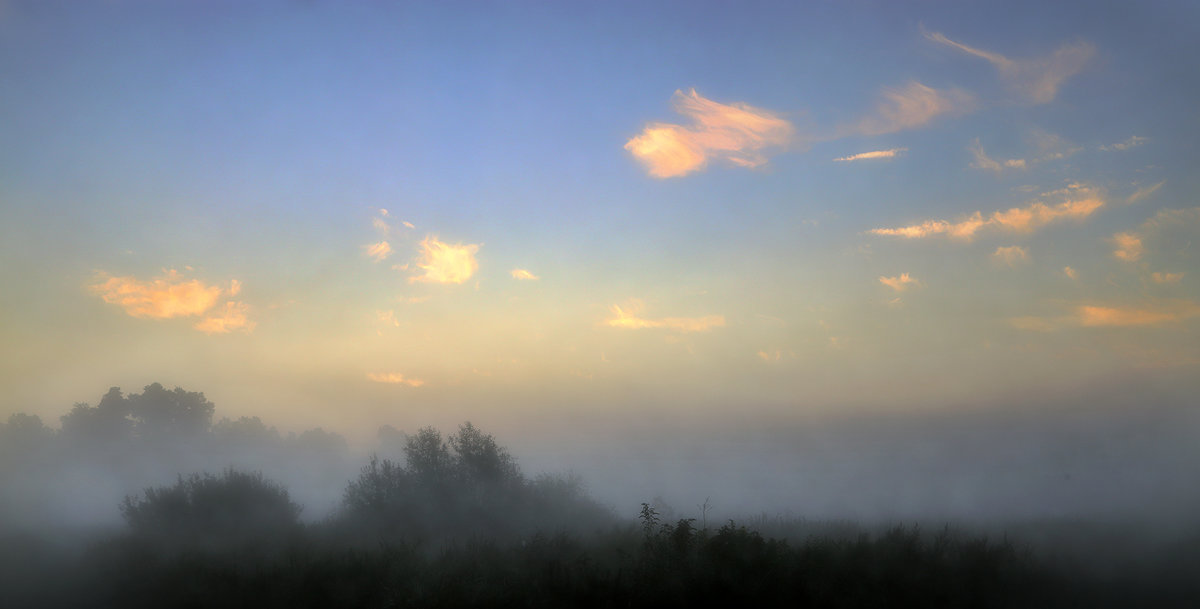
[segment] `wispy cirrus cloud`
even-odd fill
[[[609,308],[614,317],[605,321],[606,325],[617,328],[632,329],[662,328],[682,333],[703,332],[726,325],[724,315],[710,315],[699,317],[668,317],[655,319],[638,317],[644,306],[640,300],[633,300],[624,306],[614,305]]]
[[[1156,283],[1162,284],[1173,283],[1179,283],[1185,275],[1187,273],[1181,272],[1177,273],[1165,272],[1153,272],[1151,275],[1151,279]]]
[[[767,151],[785,148],[793,138],[794,128],[790,122],[773,112],[742,103],[722,104],[703,97],[691,88],[688,92],[677,90],[672,99],[674,110],[692,120],[690,125],[651,123],[624,145],[646,168],[651,176],[659,178],[678,177],[703,169],[710,160],[718,160],[742,167],[757,167],[767,163]]]
[[[1138,147],[1144,144],[1150,139],[1148,138],[1135,135],[1124,141],[1108,145],[1103,145],[1099,147],[1099,150],[1104,151],[1123,151]]]
[[[980,210],[958,221],[928,220],[918,224],[893,228],[878,228],[870,230],[871,235],[896,236],[910,239],[943,236],[970,241],[981,231],[990,230],[1006,232],[1027,233],[1059,220],[1082,220],[1104,206],[1104,201],[1095,189],[1081,184],[1073,184],[1067,188],[1044,194],[1046,198],[1063,199],[1057,203],[1050,204],[1037,200],[1024,207],[1017,207],[995,212],[985,218]]]
[[[874,113],[862,119],[852,128],[845,130],[851,133],[862,135],[881,135],[925,126],[936,118],[945,115],[961,115],[973,110],[976,102],[974,96],[960,89],[936,89],[915,81],[911,81],[904,86],[896,88],[884,88]]]
[[[892,159],[907,151],[907,148],[892,148],[894,149],[881,150],[859,153],[842,157],[834,158],[833,161],[840,162],[849,162],[865,160]]]
[[[131,317],[162,319],[203,314],[214,306],[222,294],[221,287],[206,284],[196,279],[186,280],[177,270],[164,271],[162,276],[145,281],[129,276],[114,276],[102,271],[97,273],[96,278],[87,288],[97,294],[107,303],[120,305]],[[237,287],[240,291],[240,282]]]
[[[193,326],[196,330],[209,334],[222,334],[238,330],[249,333],[256,327],[256,323],[247,318],[251,307],[243,302],[229,301],[214,315],[210,315]]]
[[[1163,209],[1144,222],[1135,230],[1115,233],[1110,240],[1113,246],[1113,256],[1121,261],[1134,262],[1141,260],[1148,252],[1175,259],[1175,263],[1194,261],[1196,256],[1192,245],[1196,234],[1200,234],[1200,207],[1184,209]]]
[[[985,60],[996,68],[1007,85],[1030,103],[1041,104],[1053,101],[1062,85],[1066,80],[1080,72],[1095,53],[1095,47],[1087,42],[1075,42],[1062,45],[1049,56],[1022,60],[1011,59],[1001,54],[976,48],[951,39],[941,33],[926,30],[922,27],[923,35],[931,41],[954,48],[962,52]]]
[[[480,248],[480,244],[448,244],[439,240],[436,236],[430,235],[420,242],[420,256],[415,264],[422,274],[409,277],[409,283],[421,282],[453,284],[461,284],[472,277],[479,266],[475,256]]]
[[[384,373],[368,373],[366,376],[368,380],[379,383],[390,384],[397,384],[412,387],[419,387],[425,385],[425,381],[418,379],[407,377],[400,373],[390,372]]]
[[[1007,169],[1027,169],[1027,164],[1025,159],[1016,159],[996,160],[989,157],[985,152],[980,143],[979,138],[975,138],[967,149],[972,153],[974,161],[970,165],[975,168],[992,171],[998,174]]]
[[[1132,204],[1142,200],[1152,195],[1160,189],[1165,183],[1165,181],[1161,181],[1152,185],[1140,188],[1136,190],[1127,197],[1126,203]]]
[[[911,277],[909,273],[902,273],[900,276],[892,277],[880,276],[878,279],[880,283],[898,292],[904,291],[910,287],[921,287],[921,282]]]

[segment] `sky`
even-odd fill
[[[1090,409],[1153,435],[1167,413],[1195,413],[1200,382],[1200,151],[1198,7],[1191,2],[596,2],[6,2],[0,5],[0,415],[30,412],[52,424],[76,402],[95,403],[111,385],[133,392],[153,382],[204,392],[222,416],[256,415],[286,431],[319,426],[368,443],[379,426],[450,428],[467,419],[526,448],[534,462],[581,467],[637,437],[706,438],[723,429],[721,457],[801,442],[786,429],[941,429],[935,422],[970,416],[980,429],[1073,429],[1067,413]]]

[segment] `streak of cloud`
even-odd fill
[[[132,317],[161,319],[177,317],[201,315],[214,306],[223,292],[220,287],[207,285],[196,279],[186,280],[173,268],[162,276],[144,282],[131,276],[112,276],[105,272],[98,272],[96,281],[87,287],[106,302],[120,306]]]
[[[766,151],[785,147],[793,137],[794,129],[791,123],[772,112],[738,102],[726,105],[702,97],[693,88],[686,92],[677,89],[672,100],[675,110],[693,121],[689,126],[664,123],[652,123],[625,144],[624,148],[646,167],[651,176],[659,178],[679,177],[702,169],[713,159],[744,167],[759,167],[767,162]]]
[[[849,162],[863,160],[892,159],[907,151],[907,148],[893,148],[893,149],[873,151],[855,154],[843,157],[835,158],[833,160],[839,162]]]
[[[392,249],[390,245],[387,241],[380,241],[380,242],[364,246],[366,255],[378,262],[385,260],[392,252]]]
[[[390,384],[397,384],[412,387],[419,387],[425,385],[425,381],[413,378],[409,378],[400,373],[392,372],[386,373],[369,373],[366,375],[368,380],[379,383]]]
[[[420,282],[454,284],[464,283],[473,276],[478,267],[476,254],[480,248],[480,244],[446,244],[433,235],[427,237],[419,244],[421,253],[416,265],[423,273],[409,278],[410,283]]]
[[[1186,273],[1181,272],[1177,273],[1163,272],[1153,272],[1150,277],[1154,282],[1162,284],[1171,283],[1179,283]]]
[[[1132,204],[1142,200],[1150,196],[1159,190],[1165,183],[1165,180],[1158,183],[1145,187],[1139,189],[1134,192],[1126,199],[1126,203]]]
[[[726,325],[724,315],[712,315],[691,318],[673,317],[654,319],[642,318],[638,316],[643,306],[641,302],[636,300],[623,307],[614,304],[610,309],[614,317],[605,321],[607,325],[618,328],[631,329],[663,328],[682,333],[703,332]]]
[[[938,236],[946,236],[968,241],[972,239],[982,230],[989,229],[1007,232],[1028,233],[1056,221],[1068,219],[1080,220],[1087,217],[1105,205],[1096,190],[1086,186],[1075,184],[1066,189],[1053,193],[1046,193],[1066,199],[1059,203],[1048,205],[1041,201],[1035,201],[1025,207],[1016,207],[993,213],[985,219],[979,210],[959,221],[929,220],[914,225],[892,228],[878,228],[870,230],[871,234],[902,237],[911,239]]]
[[[539,280],[540,278],[529,271],[525,269],[518,269],[520,268],[511,270],[511,275],[514,279],[521,280]]]
[[[1129,139],[1109,145],[1103,145],[1098,148],[1102,151],[1123,151],[1138,147],[1147,142],[1149,138],[1138,136],[1131,136]]]
[[[1001,246],[996,249],[991,256],[992,260],[998,264],[1013,268],[1026,263],[1031,259],[1027,249],[1019,246]]]
[[[968,149],[972,154],[974,159],[970,166],[979,169],[992,171],[998,174],[1005,169],[1026,169],[1027,165],[1025,159],[1009,159],[1001,161],[990,158],[983,149],[978,138],[975,138]]]
[[[979,49],[951,39],[938,32],[927,31],[922,28],[924,36],[931,41],[954,48],[962,52],[985,60],[995,67],[1004,81],[1027,101],[1034,104],[1044,104],[1054,100],[1064,82],[1081,71],[1095,53],[1095,47],[1087,42],[1068,43],[1061,46],[1049,56],[1025,60],[1014,60],[997,53]]]

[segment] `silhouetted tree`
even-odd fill
[[[493,483],[519,480],[521,475],[518,467],[508,451],[498,445],[492,435],[484,433],[467,421],[460,427],[458,433],[449,437],[449,444],[455,453],[455,465],[461,475],[470,480]]]
[[[442,483],[450,480],[453,475],[453,467],[454,463],[447,444],[438,430],[432,427],[426,427],[421,429],[414,435],[408,438],[404,450],[407,462],[407,472],[423,483]]]
[[[209,430],[215,408],[214,404],[206,399],[202,392],[187,392],[177,386],[173,391],[167,391],[160,383],[154,383],[145,387],[142,394],[131,394],[127,399],[129,411],[136,421],[135,431],[140,437],[147,438],[161,437],[165,438],[195,436]]]
[[[129,418],[130,410],[129,403],[118,387],[111,387],[95,408],[85,403],[77,403],[68,414],[61,416],[61,427],[63,435],[72,443],[82,443],[86,445],[99,444],[111,444],[128,440],[133,430],[133,421]]]

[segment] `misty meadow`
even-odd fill
[[[646,501],[635,514],[620,514],[586,493],[584,482],[572,474],[525,474],[504,445],[469,422],[447,435],[429,426],[408,434],[388,425],[380,429],[377,451],[357,461],[343,437],[317,429],[285,436],[256,418],[214,419],[215,405],[202,394],[155,383],[127,396],[114,386],[94,406],[79,402],[51,429],[36,416],[17,412],[0,429],[0,542],[0,602],[6,606],[175,607],[503,607],[633,607],[741,604],[769,607],[991,607],[1189,605],[1200,591],[1200,527],[1173,544],[1138,538],[1153,531],[1126,523],[1129,539],[1087,523],[1005,523],[1013,532],[904,523],[821,521],[761,516],[712,522],[708,500],[684,514]],[[1021,535],[1055,535],[1055,544],[1033,545]],[[291,487],[314,503],[298,502]]]

